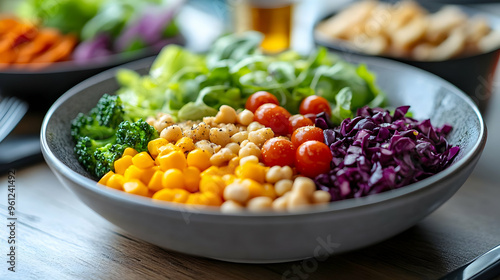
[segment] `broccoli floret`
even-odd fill
[[[117,96],[113,96],[105,94],[98,102],[95,108],[91,110],[88,116],[82,113],[78,114],[71,124],[71,135],[76,142],[81,137],[87,136],[93,139],[101,140],[102,139],[106,139],[114,135],[118,126],[124,119],[124,110],[120,98]]]
[[[78,138],[74,151],[78,160],[83,166],[87,170],[95,175],[95,170],[97,163],[96,159],[94,155],[96,150],[107,145],[111,143],[111,144],[115,142],[115,137],[103,140],[94,140],[87,136]]]
[[[125,112],[120,97],[116,95],[112,95],[104,94],[98,102],[96,106],[91,111],[91,115],[94,115],[100,126],[104,126],[113,128],[117,128],[118,126],[124,119]]]
[[[86,136],[78,139],[78,140],[74,149],[78,160],[86,170],[97,177],[101,177],[110,170],[114,170],[114,161],[121,157],[126,146],[115,144],[117,138],[113,137],[103,140],[94,140]]]
[[[104,146],[97,149],[94,153],[94,157],[96,161],[95,172],[95,176],[101,177],[111,170],[114,171],[114,162],[121,157],[126,147],[122,145],[118,144],[108,144]]]
[[[131,118],[124,111],[123,106],[119,97],[105,94],[99,101],[95,108],[90,111],[88,115],[80,113],[72,122],[71,129],[71,134],[76,143],[74,150],[79,162],[83,165],[86,170],[97,177],[101,177],[110,170],[114,170],[114,161],[121,157],[125,148],[131,147],[140,152],[147,151],[147,145],[149,141],[158,137],[158,133],[154,128],[141,119],[135,122],[131,122]]]
[[[117,143],[125,146],[133,148],[139,152],[147,151],[148,142],[159,137],[158,133],[156,129],[140,118],[139,120],[135,122],[123,121],[118,127],[116,135],[117,139]]]

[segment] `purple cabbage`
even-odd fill
[[[111,44],[111,37],[107,34],[101,33],[96,36],[91,40],[82,42],[76,47],[73,53],[73,57],[74,61],[78,63],[99,60],[106,60],[112,52],[110,48]]]
[[[370,108],[366,106],[357,110],[357,116],[352,119],[345,119],[339,127],[334,127],[329,123],[326,115],[316,117],[315,125],[324,129],[325,143],[329,146],[333,157],[331,164],[331,169],[328,173],[319,175],[314,179],[318,188],[330,192],[333,201],[361,197],[394,189],[419,181],[439,172],[447,167],[459,152],[459,147],[450,145],[445,138],[453,128],[449,125],[445,125],[440,128],[434,128],[429,120],[419,121],[405,116],[410,106],[397,107],[392,117],[389,111],[379,108]]]

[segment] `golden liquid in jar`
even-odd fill
[[[264,37],[261,47],[265,53],[277,53],[285,50],[290,47],[291,28],[293,7],[291,3],[284,5],[273,7],[263,7],[252,4],[251,1],[241,5],[235,16],[237,31],[254,30],[263,33]]]

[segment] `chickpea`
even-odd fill
[[[261,151],[259,147],[255,144],[251,142],[240,148],[239,153],[240,158],[241,158],[252,155],[256,156],[258,158],[262,157],[261,156]]]
[[[155,118],[150,116],[150,117],[147,118],[146,121],[148,124],[154,127],[154,125],[156,121],[156,120]]]
[[[191,137],[194,141],[209,140],[210,134],[210,128],[206,123],[202,122],[198,124],[194,124],[191,129],[192,133],[192,135]]]
[[[237,155],[233,153],[230,149],[226,148],[222,148],[220,151],[212,155],[211,159],[210,157],[210,161],[213,165],[217,166],[221,166],[231,160],[232,158],[237,157]]]
[[[282,179],[292,179],[293,175],[293,171],[291,167],[289,166],[283,166],[281,169],[281,175]]]
[[[287,210],[290,211],[301,211],[305,209],[309,204],[309,201],[306,196],[305,196],[301,193],[292,191],[288,197],[287,200]]]
[[[237,118],[237,122],[245,126],[247,126],[252,122],[254,118],[254,114],[250,111],[246,109],[244,110],[238,114]]]
[[[273,201],[272,206],[273,210],[278,211],[286,211],[287,207],[287,197],[278,197]]]
[[[248,133],[248,140],[251,142],[255,143],[257,146],[262,147],[263,144],[269,139],[273,137],[274,137],[274,132],[269,128],[262,128]]]
[[[269,211],[272,209],[272,205],[273,201],[270,197],[264,196],[259,196],[261,197],[256,197],[249,200],[247,204],[247,209],[252,212],[262,212]]]
[[[234,143],[229,143],[224,147],[230,149],[234,154],[238,154],[240,147],[238,144]]]
[[[265,126],[255,121],[253,122],[251,122],[247,127],[247,131],[250,132],[255,131],[262,128],[265,128]]]
[[[210,142],[211,141],[206,140],[202,140],[195,143],[195,147],[200,149],[203,150],[207,151],[212,155],[219,151],[222,148],[218,145]]]
[[[159,132],[163,131],[165,128],[169,126],[174,124],[174,122],[172,118],[169,114],[164,114],[158,118],[154,125],[154,128]]]
[[[244,165],[246,162],[250,162],[259,163],[259,159],[255,156],[253,155],[249,155],[251,156],[247,156],[240,159],[239,163],[240,165]]]
[[[316,190],[316,185],[315,185],[313,180],[309,178],[305,177],[297,177],[294,182],[293,184],[292,191],[296,193],[298,193],[308,198],[312,196],[314,191]]]
[[[249,142],[247,138],[246,140],[243,140],[240,145],[240,149],[241,148],[245,146],[249,143],[250,143],[250,140]]]
[[[275,183],[283,179],[292,179],[293,173],[293,169],[289,166],[284,166],[282,167],[278,166],[274,166],[270,168],[266,174],[266,181],[270,183]]]
[[[232,124],[225,124],[224,126],[228,131],[230,136],[232,136],[237,133],[239,132],[239,131],[238,127],[234,124],[230,123]]]
[[[230,142],[230,138],[229,133],[226,128],[211,128],[209,133],[210,141],[218,145],[224,146]]]
[[[328,192],[321,190],[315,190],[312,196],[312,202],[316,204],[325,204],[330,202],[331,198],[330,192],[329,194]]]
[[[202,119],[204,120],[202,121],[211,127],[216,125],[215,121],[215,117],[205,117]]]
[[[275,183],[282,179],[281,174],[281,167],[279,166],[273,166],[267,171],[266,176],[266,181],[270,183]]]
[[[292,188],[293,183],[292,180],[286,179],[282,179],[275,183],[275,191],[278,196],[282,196],[289,192]]]
[[[172,125],[163,129],[160,134],[160,137],[165,139],[170,142],[174,142],[174,143],[184,136],[182,134],[182,129],[177,125]]]
[[[250,134],[246,131],[240,131],[231,136],[231,142],[239,144],[241,144],[243,141],[248,139],[248,134]]]
[[[248,199],[250,194],[249,189],[248,187],[242,184],[236,183],[231,183],[224,189],[223,196],[225,200],[233,200],[242,204],[244,204]]]
[[[228,200],[224,202],[220,207],[221,212],[226,213],[238,213],[244,211],[244,207],[239,203],[235,201],[229,200]]]
[[[236,121],[237,115],[235,109],[227,105],[222,105],[219,109],[219,111],[215,117],[215,119],[214,119],[216,123],[235,123]]]

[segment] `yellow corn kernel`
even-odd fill
[[[207,197],[205,193],[199,193],[199,201],[201,205],[210,205],[210,201],[208,197]]]
[[[183,170],[184,178],[184,185],[186,190],[190,192],[196,192],[199,190],[199,186],[201,178],[199,169],[193,166],[189,166]]]
[[[185,153],[189,152],[195,149],[194,140],[188,137],[182,137],[177,141],[175,145],[180,148]]]
[[[160,151],[160,147],[161,147],[169,143],[166,139],[162,138],[159,138],[152,140],[149,142],[148,143],[148,147],[147,147],[150,154],[153,158],[155,158],[159,155]]]
[[[185,203],[190,195],[191,194],[187,191],[183,189],[173,189],[174,196],[173,197],[172,202],[181,203]]]
[[[214,193],[210,192],[204,192],[203,195],[207,198],[208,202],[208,205],[214,206],[218,206],[222,205],[222,198],[218,195]]]
[[[164,174],[164,172],[160,170],[156,170],[150,180],[147,186],[148,186],[149,189],[153,191],[159,191],[163,189],[163,185],[162,182]]]
[[[201,173],[201,176],[210,175],[215,175],[220,176],[224,175],[219,169],[219,167],[215,166],[211,166],[205,170]]]
[[[161,189],[153,194],[152,199],[154,199],[166,201],[172,201],[174,197],[174,194],[173,189]]]
[[[132,160],[132,156],[128,155],[124,155],[119,159],[114,162],[114,165],[115,173],[122,175],[124,175],[126,169],[133,164]]]
[[[249,191],[249,199],[260,196],[263,196],[264,190],[264,189],[263,185],[251,179],[243,179],[242,184],[248,187]]]
[[[231,159],[228,164],[229,167],[233,168],[233,170],[238,166],[239,166],[240,157],[235,157]]]
[[[123,187],[124,191],[128,193],[133,194],[144,196],[148,196],[149,192],[149,190],[140,180],[134,179],[133,179],[126,181],[123,185]]]
[[[166,155],[162,155],[157,158],[160,164],[159,163],[161,171],[166,171],[169,169],[175,168],[181,170],[183,170],[187,165],[186,158],[182,152],[178,151],[173,151]]]
[[[144,176],[145,170],[138,167],[134,165],[130,165],[126,170],[124,174],[125,179],[127,180],[134,179],[140,179]]]
[[[265,196],[266,196],[274,200],[277,196],[275,189],[273,185],[268,183],[264,183],[266,184],[263,184],[263,191],[262,195]]]
[[[266,169],[265,167],[253,162],[246,162],[242,165],[237,167],[235,171],[236,175],[241,178],[246,178],[251,179],[260,183],[264,183],[265,181]]]
[[[110,171],[106,173],[98,182],[98,183],[102,185],[106,185],[110,177],[115,174],[113,171]]]
[[[148,188],[148,193],[147,197],[152,198],[155,193],[155,191],[153,191]]]
[[[125,177],[124,179],[123,175],[117,174],[113,174],[108,180],[106,185],[109,187],[119,190],[123,190],[123,185],[125,181]]]
[[[154,162],[150,155],[146,152],[141,152],[132,157],[132,161],[134,165],[142,169],[153,167],[155,163]]]
[[[138,153],[134,148],[128,147],[124,150],[124,151],[122,155],[122,157],[126,156],[127,155],[132,156],[132,157],[136,155]]]
[[[234,174],[235,170],[236,169],[232,167],[228,165],[229,166],[224,166],[219,168],[219,169],[222,174],[223,175],[230,174]]]
[[[224,182],[226,186],[234,182],[237,177],[235,175],[231,174],[226,174],[221,177]]]
[[[199,149],[193,149],[187,156],[187,165],[196,167],[200,170],[202,171],[210,167],[211,166],[210,159],[211,155],[208,151]]]
[[[146,168],[148,169],[144,169],[144,171],[140,179],[144,184],[148,185],[152,177],[156,171],[155,169],[151,168]]]
[[[201,193],[191,193],[188,197],[185,203],[185,204],[192,205],[200,205],[199,194]]]
[[[200,187],[199,185],[200,192],[211,192],[216,194],[220,196],[222,196],[222,194],[226,185],[220,176],[214,175],[203,175],[205,176],[201,176]]]
[[[165,145],[160,147],[159,149],[159,153],[155,160],[156,165],[160,166],[159,158],[162,156],[167,155],[171,152],[176,151],[181,151],[181,149],[173,144],[172,143],[168,143]]]
[[[183,176],[184,176],[181,170],[174,168],[170,169],[168,169],[164,174],[162,180],[162,184],[164,188],[177,189],[184,189],[184,180]]]

